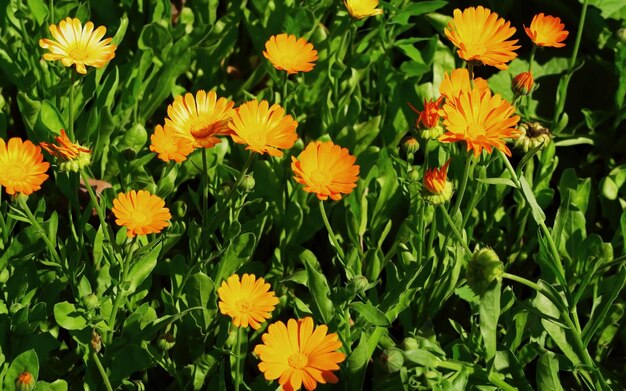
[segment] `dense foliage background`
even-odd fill
[[[49,36],[48,26],[69,16],[103,25],[118,47],[115,58],[104,69],[91,69],[81,81],[73,102],[76,138],[93,150],[91,171],[102,189],[101,203],[109,208],[117,192],[144,188],[165,199],[173,215],[171,226],[161,236],[144,240],[125,292],[129,297],[116,326],[106,323],[114,291],[120,289],[118,257],[107,250],[103,229],[119,230],[108,215],[109,228],[101,227],[84,192],[76,192],[78,175],[51,170],[42,190],[28,198],[31,208],[65,259],[62,269],[53,264],[39,235],[4,192],[0,206],[4,222],[0,242],[0,377],[6,390],[14,390],[16,376],[27,368],[39,381],[37,390],[105,389],[93,358],[92,333],[107,335],[116,330],[99,354],[114,389],[224,389],[232,386],[233,360],[230,352],[235,336],[228,318],[218,313],[215,287],[233,272],[264,275],[281,300],[272,319],[310,316],[342,335],[347,358],[334,389],[540,389],[622,389],[626,381],[625,283],[626,191],[626,4],[618,0],[587,0],[585,26],[581,26],[582,1],[382,1],[383,15],[354,21],[340,0],[145,1],[3,0],[0,7],[0,136],[49,141],[67,126],[71,69],[43,60],[38,40]],[[539,121],[551,130],[554,139],[545,149],[529,153],[514,149],[512,163],[530,184],[536,206],[504,180],[511,178],[501,160],[485,154],[469,182],[459,222],[471,247],[493,247],[508,271],[547,287],[570,308],[584,346],[578,346],[558,307],[545,296],[507,279],[497,283],[497,298],[482,298],[471,291],[464,280],[468,261],[441,214],[420,200],[418,183],[407,174],[413,168],[441,165],[452,155],[449,177],[458,183],[465,160],[465,145],[424,143],[411,162],[401,146],[404,137],[415,134],[416,115],[407,103],[421,109],[423,100],[437,97],[443,74],[463,65],[443,32],[454,9],[480,4],[493,10],[516,26],[521,48],[507,71],[477,66],[476,75],[487,79],[492,90],[511,101],[511,78],[527,69],[531,43],[522,30],[538,12],[559,16],[570,32],[565,48],[538,50],[534,69],[537,88],[526,106],[525,119]],[[195,152],[183,164],[163,163],[147,147],[155,126],[162,123],[173,97],[202,89],[215,91],[239,104],[256,97],[280,104],[298,120],[300,141],[281,159],[258,157],[250,171],[256,183],[250,192],[240,192],[232,210],[213,235],[201,235],[201,155]],[[310,140],[330,139],[354,153],[362,170],[356,190],[341,201],[326,203],[332,225],[346,254],[346,266],[338,262],[321,217],[317,200],[294,183],[289,163]],[[313,71],[286,77],[261,56],[268,36],[285,32],[309,39],[320,54]],[[243,147],[226,140],[209,151],[211,211],[216,212],[248,156]],[[542,210],[566,269],[565,285],[546,265],[551,262],[544,233],[536,223],[537,209]],[[249,352],[244,365],[244,380],[252,390],[276,389],[258,372],[256,358]],[[260,341],[260,331],[248,334],[247,351]],[[158,348],[165,335],[176,340],[170,351]],[[83,299],[93,293],[99,300],[94,308]],[[581,34],[578,56],[572,59],[577,34]],[[120,249],[126,240],[123,234],[113,239]],[[582,351],[587,351],[594,364],[590,368]]]

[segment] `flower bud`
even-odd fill
[[[495,251],[490,248],[483,248],[474,252],[473,256],[468,265],[466,277],[468,285],[476,294],[481,295],[487,290],[489,286],[494,280],[501,279],[501,277],[504,272],[504,267]]]
[[[450,160],[449,160],[440,168],[434,168],[425,172],[424,177],[424,191],[422,192],[424,200],[433,205],[438,205],[448,201],[451,199],[453,192],[453,187],[451,182],[447,180],[447,173]]]
[[[92,338],[90,342],[92,347],[96,353],[100,352],[102,346],[102,342],[101,337],[96,330],[97,329],[93,329],[92,332]]]
[[[525,95],[529,94],[532,90],[534,83],[533,77],[531,72],[524,72],[519,74],[513,79],[512,86],[513,92],[518,95]]]
[[[421,177],[419,171],[415,168],[414,167],[409,171],[408,172],[408,178],[410,182],[416,183],[420,181]]]
[[[361,275],[356,275],[351,281],[350,279],[349,286],[350,290],[356,294],[365,292],[368,289],[369,285],[367,278]]]
[[[23,371],[23,372],[19,374],[15,382],[15,387],[16,391],[33,391],[36,385],[36,382],[32,374],[27,371]]]
[[[187,205],[184,201],[180,200],[178,200],[173,203],[171,208],[172,214],[173,216],[181,218],[185,216],[187,211]]]
[[[404,351],[418,350],[419,349],[419,345],[418,340],[412,337],[408,337],[403,339],[402,346]]]
[[[82,302],[86,309],[91,311],[99,306],[99,299],[93,292],[82,297]]]
[[[545,127],[538,122],[534,122],[532,123],[523,123],[518,126],[518,129],[524,132],[515,142],[515,146],[526,152],[541,145],[543,150],[551,141],[551,134],[548,128]]]
[[[419,150],[420,146],[418,140],[414,137],[410,136],[405,138],[402,145],[407,155],[413,155]]]
[[[255,186],[255,179],[250,175],[245,175],[241,183],[241,187],[245,192],[249,192],[253,190]]]
[[[399,371],[403,367],[404,361],[404,356],[402,352],[398,349],[391,348],[393,349],[388,349],[383,352],[382,358],[383,364],[385,368],[389,373],[393,373]]]
[[[444,128],[440,125],[436,125],[435,127],[430,128],[421,130],[421,135],[424,139],[429,140],[435,140],[439,138],[444,132]]]

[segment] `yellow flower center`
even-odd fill
[[[151,221],[150,214],[141,209],[136,209],[130,212],[130,220],[137,226],[148,226]]]
[[[2,171],[4,177],[7,181],[12,183],[21,182],[27,175],[28,177],[28,172],[25,164],[12,164],[8,165],[3,165],[0,171]]]
[[[83,62],[86,58],[87,57],[87,53],[85,50],[78,47],[73,47],[68,50],[68,56],[72,58],[75,62]]]
[[[468,136],[473,138],[477,136],[481,135],[485,133],[484,127],[480,125],[475,123],[473,123],[468,125],[467,132]]]
[[[267,137],[266,130],[264,129],[258,129],[255,131],[250,132],[247,136],[247,143],[251,146],[262,146],[267,145]]]
[[[190,125],[190,132],[192,136],[196,139],[203,139],[212,136],[218,132],[218,123],[211,123],[207,124],[203,122],[199,121]]]
[[[295,369],[301,369],[307,366],[308,362],[308,357],[305,355],[299,352],[293,354],[288,357],[288,362],[289,366]]]
[[[469,42],[465,44],[465,49],[467,53],[471,56],[481,55],[485,54],[486,50],[486,48],[484,42]]]
[[[235,308],[236,308],[238,312],[245,313],[249,313],[250,309],[252,306],[250,302],[248,300],[240,299],[235,302]]]
[[[313,171],[310,176],[311,182],[320,185],[327,185],[330,181],[328,178],[327,172],[324,170],[318,169],[314,171]]]

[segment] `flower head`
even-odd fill
[[[491,91],[482,92],[476,88],[469,91],[462,91],[459,96],[446,102],[442,110],[442,115],[447,132],[438,139],[443,142],[466,141],[468,152],[471,148],[477,158],[484,147],[490,154],[493,147],[501,150],[510,157],[511,153],[505,143],[505,138],[518,138],[521,132],[514,128],[521,117],[515,115],[515,108],[497,94],[492,96]]]
[[[161,230],[169,225],[168,221],[171,217],[170,212],[161,198],[144,190],[135,191],[134,189],[127,193],[119,193],[116,199],[113,200],[113,206],[112,210],[116,218],[115,222],[119,225],[127,227],[127,236],[132,238],[138,235],[146,235],[152,233],[159,233]]]
[[[320,200],[325,200],[329,197],[334,200],[341,200],[342,194],[349,194],[356,186],[360,167],[354,164],[356,160],[346,148],[342,148],[331,141],[323,142],[315,141],[308,144],[297,158],[293,157],[291,167],[294,172],[296,181],[304,185],[304,191],[315,193]]]
[[[512,88],[515,94],[520,95],[525,95],[529,94],[532,90],[534,82],[533,77],[531,72],[523,72],[514,77],[512,84]]]
[[[358,19],[362,19],[369,16],[379,15],[383,13],[383,9],[376,8],[379,4],[379,0],[344,0],[344,3],[348,11],[353,18]]]
[[[325,325],[315,326],[312,318],[308,317],[300,320],[289,319],[286,325],[280,321],[271,324],[262,336],[263,344],[256,345],[254,352],[261,361],[257,366],[267,380],[278,380],[283,390],[288,391],[298,390],[303,387],[310,391],[316,389],[318,383],[337,383],[339,379],[332,372],[340,369],[338,363],[343,362],[346,357],[344,353],[337,351],[342,345],[335,333],[327,334],[329,328]]]
[[[536,46],[554,47],[558,48],[566,46],[562,42],[568,37],[569,32],[565,30],[560,18],[546,15],[543,13],[534,16],[529,27],[524,27],[526,33]]]
[[[31,373],[27,371],[22,371],[18,376],[15,382],[15,391],[30,391],[34,390],[37,382],[34,377]]]
[[[515,143],[515,146],[521,149],[526,153],[531,149],[541,146],[541,149],[545,148],[550,142],[552,138],[550,130],[538,122],[526,123],[519,124],[518,128],[522,133]]]
[[[172,104],[167,107],[168,116],[165,120],[165,128],[171,128],[171,131],[178,136],[193,142],[195,148],[210,148],[219,143],[220,139],[216,136],[229,134],[227,123],[230,119],[230,111],[235,104],[223,97],[218,99],[215,91],[206,92],[202,90],[197,92],[195,97],[190,93],[185,94],[185,96],[177,96]]]
[[[516,29],[510,26],[510,22],[506,21],[488,9],[479,6],[467,8],[463,11],[455,9],[453,13],[454,17],[445,30],[445,34],[458,49],[457,53],[464,61],[475,62],[496,67],[500,69],[507,69],[506,63],[518,56],[514,51],[520,47],[515,45],[519,40],[507,40],[515,33]]]
[[[22,193],[28,195],[40,189],[42,184],[48,177],[46,173],[49,167],[49,163],[43,161],[43,157],[40,147],[36,146],[29,140],[22,141],[19,137],[10,138],[7,144],[1,137],[0,140],[0,186],[3,186],[8,194]]]
[[[467,282],[471,289],[477,294],[482,295],[489,287],[493,281],[500,280],[504,270],[504,266],[495,251],[490,248],[483,248],[475,251],[467,267]]]
[[[300,72],[308,72],[312,70],[315,65],[314,62],[318,59],[317,52],[311,43],[308,43],[306,39],[302,38],[297,39],[295,35],[281,34],[271,36],[265,44],[265,51],[263,51],[264,57],[268,59],[277,70],[285,70],[289,74],[294,74]]]
[[[454,97],[458,97],[461,91],[467,91],[471,90],[471,86],[468,69],[463,68],[452,70],[451,74],[445,73],[444,78],[440,85],[439,90],[440,94],[446,99],[453,99]],[[483,92],[489,90],[488,82],[482,78],[474,78],[474,87]]]
[[[66,134],[64,129],[61,129],[61,135],[55,137],[55,143],[40,142],[40,146],[47,152],[54,157],[60,162],[59,167],[63,170],[77,172],[84,167],[90,164],[91,158],[91,150],[84,147],[71,141]]]
[[[185,161],[187,157],[194,149],[193,142],[176,134],[171,127],[164,128],[160,125],[157,125],[154,132],[150,138],[151,142],[149,149],[154,152],[158,153],[158,158],[166,162],[173,160],[179,163]]]
[[[245,148],[261,154],[266,153],[272,156],[282,157],[283,153],[277,148],[286,149],[290,149],[298,138],[296,131],[298,123],[293,119],[291,115],[285,115],[285,111],[281,106],[274,104],[270,107],[268,102],[265,99],[260,102],[253,100],[243,104],[236,109],[231,111],[231,120],[228,125],[232,131],[231,138],[237,143],[249,145]]]
[[[446,202],[451,199],[453,191],[452,183],[447,178],[447,174],[450,161],[449,159],[441,168],[434,168],[426,171],[424,175],[424,187],[425,191],[423,193],[424,199],[431,204],[436,205]]]
[[[44,54],[43,58],[48,61],[52,61],[61,60],[62,64],[67,67],[75,65],[77,73],[86,74],[86,66],[92,66],[98,68],[105,66],[109,61],[115,57],[116,45],[111,43],[112,38],[107,38],[102,40],[106,32],[106,28],[101,26],[94,30],[94,24],[88,21],[83,28],[80,19],[68,17],[57,25],[51,24],[49,28],[54,40],[44,38],[39,41],[39,46],[50,51]]]
[[[256,279],[254,275],[248,274],[243,274],[240,282],[240,276],[235,274],[230,276],[227,280],[222,282],[221,286],[218,290],[220,312],[231,317],[236,327],[248,327],[249,324],[253,329],[258,330],[263,322],[271,317],[271,313],[279,301],[274,292],[270,290],[271,286],[261,277]]]

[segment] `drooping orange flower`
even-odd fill
[[[424,99],[423,107],[424,106],[423,111],[419,111],[410,104],[411,109],[418,114],[418,118],[415,125],[419,129],[431,129],[438,126],[440,117],[439,112],[440,107],[439,107],[442,102],[443,98],[441,97],[436,100],[428,100]]]
[[[481,6],[467,8],[463,11],[455,9],[453,13],[454,17],[445,30],[445,34],[458,49],[457,53],[464,61],[475,62],[496,67],[500,69],[507,69],[507,63],[518,56],[514,51],[520,47],[515,45],[519,40],[507,40],[515,34],[516,29],[510,26],[510,22],[506,21],[493,12]]]
[[[523,72],[514,77],[512,84],[512,88],[514,92],[519,95],[525,95],[529,94],[532,90],[534,82],[534,80],[531,72]]]
[[[443,142],[466,141],[468,151],[472,149],[477,158],[484,148],[491,154],[493,146],[511,157],[511,153],[505,142],[505,138],[517,138],[522,133],[515,128],[520,119],[515,113],[515,108],[497,94],[492,96],[491,91],[482,92],[476,88],[469,91],[462,91],[459,96],[447,101],[442,108],[443,123],[447,131],[438,139]]]
[[[48,177],[46,173],[49,167],[49,163],[45,162],[40,147],[34,145],[31,141],[27,140],[23,141],[17,137],[13,137],[6,143],[4,139],[0,138],[0,186],[4,187],[8,194],[22,193],[28,195],[40,189],[42,184]]]
[[[334,200],[341,200],[342,194],[349,194],[355,188],[359,173],[360,167],[354,164],[356,160],[346,148],[342,148],[331,141],[324,142],[313,141],[302,151],[298,158],[292,157],[291,167],[295,174],[294,179],[304,185],[304,191],[315,193],[319,200],[325,200],[329,197]]]
[[[167,127],[163,128],[161,125],[157,125],[154,132],[150,137],[151,143],[149,149],[158,154],[158,158],[166,162],[173,160],[179,163],[185,161],[187,157],[194,149],[193,142],[186,138],[181,137],[176,134],[171,127]]]
[[[468,69],[463,68],[452,70],[452,74],[444,73],[444,80],[440,83],[439,91],[442,96],[447,99],[452,99],[457,96],[458,96],[461,91],[470,91],[471,86]],[[482,92],[489,90],[488,82],[482,78],[474,78],[474,87],[478,89]]]
[[[277,148],[285,149],[290,149],[298,138],[296,131],[298,123],[293,119],[291,115],[285,115],[284,109],[277,104],[272,104],[271,108],[266,100],[263,100],[259,103],[256,99],[243,104],[236,109],[231,111],[231,121],[227,124],[232,131],[231,136],[236,143],[247,144],[246,149],[262,154],[267,153],[272,156],[282,157],[284,153]]]
[[[234,105],[234,103],[222,97],[218,99],[216,93],[213,91],[206,92],[201,90],[197,92],[195,97],[190,93],[185,94],[185,96],[177,96],[172,104],[167,107],[168,116],[165,120],[165,128],[170,128],[178,136],[184,138],[193,142],[195,148],[210,148],[221,141],[217,136],[230,134],[227,125],[230,119],[230,112]]]
[[[221,286],[218,290],[220,312],[231,317],[233,321],[234,326],[247,328],[249,324],[253,329],[258,330],[263,322],[271,317],[271,313],[279,301],[274,292],[270,290],[271,286],[261,276],[258,280],[253,274],[243,274],[240,281],[239,275],[234,274],[225,281],[222,282]]]
[[[269,326],[267,332],[262,335],[263,344],[256,345],[254,353],[259,356],[261,362],[258,365],[259,370],[263,373],[266,380],[277,380],[283,391],[300,390],[303,385],[306,390],[315,390],[318,382],[324,384],[329,383],[336,384],[339,380],[333,372],[340,369],[338,364],[345,360],[346,355],[338,350],[342,345],[335,333],[327,334],[329,328],[325,325],[315,326],[311,316],[300,320],[289,319],[286,325],[280,321],[274,323]]]
[[[358,19],[362,19],[366,17],[383,14],[383,9],[376,8],[379,4],[379,0],[344,0],[344,4],[349,13],[353,18]]]
[[[86,66],[92,66],[96,68],[100,68],[106,65],[109,61],[115,57],[116,45],[111,43],[112,38],[107,38],[102,40],[106,32],[106,28],[101,26],[94,30],[94,24],[90,21],[86,23],[84,27],[79,19],[68,17],[57,25],[51,24],[49,28],[54,40],[44,38],[39,41],[40,48],[49,49],[49,53],[45,53],[43,58],[48,61],[52,61],[61,60],[62,64],[67,67],[75,65],[76,71],[81,74],[87,74]]]
[[[55,143],[40,142],[40,146],[59,161],[59,166],[62,170],[75,172],[90,164],[91,158],[91,150],[71,141],[66,134],[64,129],[61,129],[61,135],[55,137]]]
[[[545,47],[554,47],[558,48],[566,46],[561,42],[566,39],[569,33],[568,31],[564,30],[564,25],[559,17],[554,17],[541,13],[534,16],[529,27],[524,27],[526,33],[535,45]]]
[[[138,235],[146,235],[152,233],[159,233],[161,230],[169,225],[168,221],[171,217],[169,209],[165,206],[165,202],[159,197],[144,190],[135,191],[134,189],[127,193],[119,193],[116,199],[113,200],[113,206],[112,211],[117,219],[115,221],[118,225],[127,227],[127,236],[132,238]]]
[[[276,69],[286,71],[290,74],[294,74],[300,72],[308,72],[312,70],[315,65],[314,61],[318,59],[317,53],[312,44],[307,42],[306,38],[301,38],[297,39],[295,35],[280,34],[271,36],[265,44],[265,51],[263,51],[264,57],[268,59]]]

